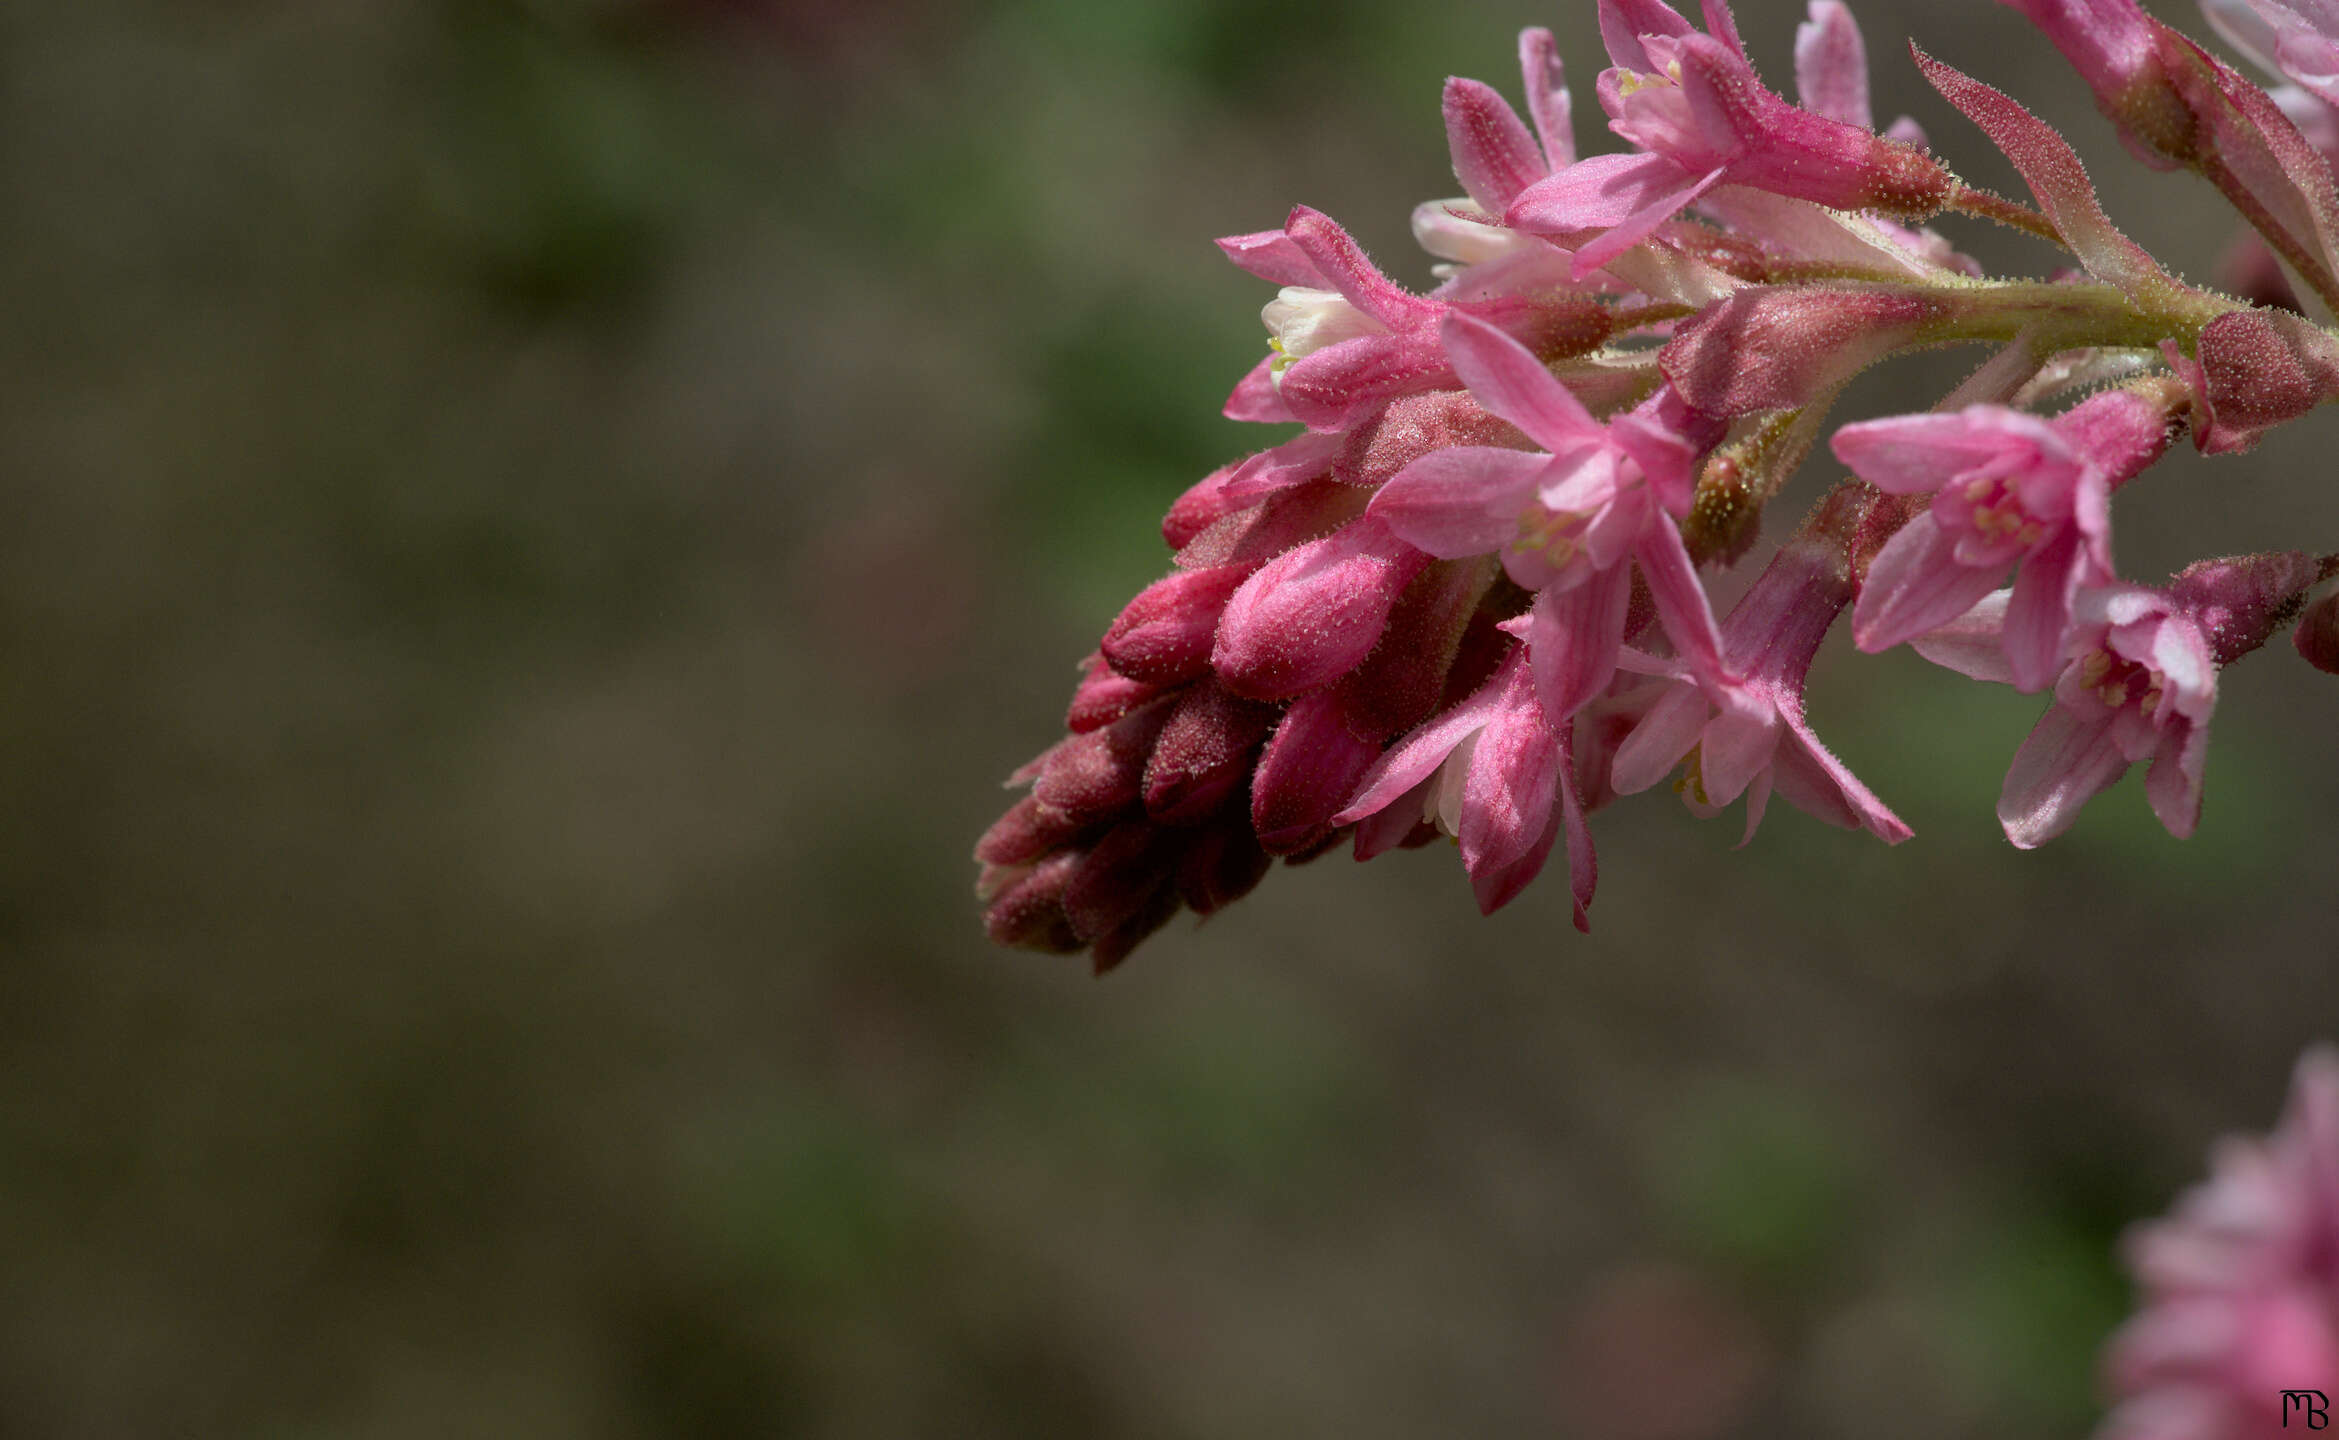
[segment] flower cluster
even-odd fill
[[[1814,0],[1796,33],[1793,101],[1756,74],[1725,0],[1704,0],[1698,25],[1660,0],[1599,0],[1609,65],[1593,88],[1623,151],[1579,156],[1565,71],[1547,31],[1521,36],[1525,118],[1490,85],[1449,80],[1443,110],[1460,196],[1421,205],[1412,220],[1437,284],[1420,294],[1388,278],[1335,221],[1302,206],[1280,228],[1219,241],[1232,262],[1279,289],[1264,311],[1269,352],[1231,393],[1228,417],[1300,430],[1196,484],[1163,522],[1173,567],[1112,622],[1073,700],[1066,738],[1014,777],[1031,788],[977,846],[990,934],[1002,943],[1089,954],[1106,969],[1183,908],[1209,913],[1251,889],[1279,855],[1294,864],[1348,843],[1358,858],[1451,835],[1484,910],[1515,897],[1564,839],[1579,926],[1597,879],[1589,814],[1667,779],[1701,817],[1745,800],[1749,839],[1774,795],[1824,822],[1899,843],[1911,831],[1819,741],[1805,712],[1804,683],[1823,638],[1845,610],[1862,651],[1897,647],[2053,700],[2013,759],[1998,811],[2013,844],[2037,846],[2140,760],[2155,813],[2180,838],[2196,826],[2219,672],[2303,613],[2298,650],[2327,669],[2339,663],[2339,620],[2309,597],[2339,560],[2288,551],[2200,562],[2157,587],[2122,580],[2113,561],[2113,498],[2185,435],[2205,454],[2234,452],[2339,394],[2339,337],[2301,315],[2185,284],[2111,223],[2066,140],[2008,96],[1917,50],[1925,78],[2015,164],[2031,204],[1966,185],[1906,119],[1875,129],[1863,37],[1843,3]],[[2339,10],[2318,0],[2214,0],[2214,19],[2296,83],[2272,96],[2127,0],[2010,0],[2070,57],[2139,156],[2201,173],[2321,303],[2339,301],[2339,197],[2319,137],[2339,132]],[[1869,365],[1944,343],[1987,346],[1988,359],[1933,410],[1829,428],[1838,396]],[[1700,571],[1742,559],[1773,502],[1822,442],[1853,476],[1826,493],[1726,614],[1717,614]],[[2072,266],[2047,279],[1993,277],[1933,227],[1946,216],[1986,218],[2061,246]]]

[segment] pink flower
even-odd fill
[[[1262,312],[1273,353],[1240,382],[1225,408],[1231,418],[1268,422],[1298,420],[1319,432],[1342,432],[1368,419],[1388,400],[1452,385],[1454,376],[1439,338],[1438,324],[1447,313],[1468,313],[1553,355],[1581,354],[1608,340],[1612,320],[1597,299],[1540,286],[1453,302],[1415,295],[1382,275],[1348,233],[1323,214],[1301,205],[1293,210],[1283,230],[1221,239],[1220,248],[1238,265],[1285,288]]]
[[[1704,9],[1711,34],[1700,34],[1660,0],[1601,0],[1602,29],[1615,67],[1601,75],[1597,90],[1615,131],[1643,153],[1587,157],[1528,187],[1512,204],[1505,219],[1513,228],[1564,237],[1592,237],[1575,253],[1575,272],[1580,278],[1650,237],[1659,227],[1717,185],[1742,185],[1845,210],[1879,210],[1904,218],[1920,218],[1939,208],[1953,184],[1946,171],[1912,147],[1875,136],[1865,125],[1795,107],[1764,87],[1747,60],[1726,5],[1709,0]],[[1821,36],[1812,45],[1812,74],[1829,82],[1817,98],[1838,113],[1849,113],[1851,97],[1842,82],[1841,43]]]
[[[2178,839],[2194,833],[2201,809],[2210,719],[2216,705],[2218,669],[2259,646],[2288,617],[2317,573],[2315,561],[2301,553],[2278,553],[2198,563],[2160,590],[2122,583],[2084,591],[2078,599],[2053,704],[2018,750],[2003,787],[1997,813],[2009,840],[2019,848],[2035,848],[2070,828],[2086,802],[2115,783],[2133,763],[2150,759],[2146,795],[2163,825]],[[1926,657],[1978,679],[2008,681],[2014,678],[1998,643],[2007,625],[2009,593],[1998,591],[1954,623],[1914,642]]]
[[[2286,1420],[2284,1390],[2339,1391],[2339,1052],[2325,1047],[2310,1051],[2297,1066],[2286,1114],[2271,1137],[2226,1139],[2213,1151],[2211,1179],[2182,1198],[2171,1217],[2133,1230],[2124,1248],[2142,1296],[2140,1312],[2115,1335],[2106,1353],[2107,1380],[2119,1401],[2097,1440],[2247,1440],[2280,1433]]]
[[[2329,105],[2339,105],[2339,5],[2329,0],[2204,0],[2202,8],[2214,29],[2266,70],[2285,76]]]
[[[1672,516],[1687,512],[1693,489],[1692,465],[1704,447],[1665,423],[1669,397],[1662,393],[1635,411],[1603,426],[1528,350],[1484,323],[1455,314],[1441,328],[1452,363],[1479,403],[1545,448],[1542,453],[1487,446],[1458,446],[1431,452],[1404,468],[1381,489],[1367,512],[1405,540],[1440,559],[1499,553],[1513,580],[1539,593],[1527,633],[1546,707],[1556,716],[1570,716],[1609,683],[1624,638],[1633,560],[1638,560],[1669,636],[1702,670],[1712,671],[1718,654],[1711,613]]]
[[[2102,393],[2052,421],[1994,405],[1977,405],[1955,413],[1895,417],[1846,426],[1834,436],[1833,451],[1856,475],[1890,494],[1938,493],[1931,508],[1892,538],[1872,561],[1855,609],[1854,634],[1860,648],[1874,653],[1952,622],[1994,589],[2010,563],[2020,565],[2006,624],[2005,649],[2018,689],[2044,689],[2062,666],[2064,637],[2079,588],[2111,580],[2110,497],[2113,488],[2154,462],[2166,449],[2170,420],[2164,408],[2132,390]]]
[[[1676,676],[1615,752],[1614,790],[1625,795],[1647,789],[1688,758],[1682,793],[1692,811],[1708,819],[1744,795],[1748,809],[1746,838],[1751,840],[1773,791],[1831,826],[1863,828],[1894,845],[1910,837],[1911,830],[1821,744],[1805,720],[1803,687],[1820,642],[1852,594],[1841,542],[1806,533],[1787,544],[1720,627],[1726,676],[1702,682],[1681,672],[1678,662],[1634,662]]]
[[[1593,849],[1574,781],[1570,727],[1554,722],[1540,701],[1525,652],[1514,647],[1491,678],[1465,701],[1428,722],[1383,755],[1366,773],[1352,802],[1332,820],[1335,825],[1359,824],[1359,856],[1391,844],[1425,820],[1457,838],[1481,911],[1490,914],[1516,896],[1538,874],[1563,826],[1567,832],[1577,926],[1588,930],[1587,910],[1597,877]]]

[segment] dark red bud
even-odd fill
[[[1091,950],[1095,975],[1102,976],[1117,968],[1147,938],[1167,924],[1181,909],[1179,893],[1174,885],[1163,884],[1144,904],[1136,914],[1096,941]]]
[[[1084,827],[1026,794],[984,833],[975,850],[975,858],[986,865],[1005,866],[1028,864],[1078,839]]]
[[[1330,819],[1352,798],[1358,782],[1381,752],[1381,744],[1358,739],[1348,726],[1339,690],[1325,690],[1302,698],[1291,707],[1259,762],[1253,782],[1251,816],[1260,844],[1271,854],[1291,854],[1311,848],[1331,833]]]
[[[1062,908],[1074,931],[1085,941],[1098,941],[1140,913],[1161,889],[1173,880],[1185,836],[1142,819],[1130,819],[1112,829],[1076,862],[1062,892]]]
[[[1210,683],[1189,689],[1157,739],[1143,780],[1143,796],[1148,815],[1165,824],[1195,824],[1216,812],[1248,775],[1254,753],[1274,722],[1273,708],[1241,699]]]
[[[2294,642],[2300,655],[2318,669],[2339,676],[2339,590],[2307,606],[2294,635]]]
[[[1083,941],[1073,931],[1062,903],[1067,883],[1081,857],[1076,852],[1066,852],[1041,863],[1021,880],[1009,886],[993,899],[985,914],[986,932],[995,944],[1052,953],[1072,953],[1082,948]]]
[[[1263,878],[1273,861],[1240,815],[1230,816],[1200,832],[1180,863],[1177,884],[1185,903],[1199,914],[1208,915],[1248,894]]]
[[[1225,517],[1245,507],[1225,495],[1226,483],[1240,466],[1238,462],[1222,467],[1191,487],[1173,502],[1162,523],[1163,537],[1173,551],[1183,549],[1205,530]]]
[[[1119,719],[1163,693],[1162,687],[1128,679],[1115,671],[1099,652],[1089,658],[1083,678],[1072,699],[1067,716],[1067,729],[1077,735],[1096,730]]]
[[[1031,792],[1037,801],[1082,826],[1105,820],[1139,801],[1145,765],[1155,741],[1175,706],[1166,696],[1098,730],[1072,737],[1050,754]]]

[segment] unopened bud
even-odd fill
[[[1105,820],[1139,801],[1142,777],[1155,740],[1172,713],[1173,703],[1165,697],[1104,727],[1069,739],[1052,751],[1034,783],[1033,798],[1069,818],[1072,823],[1084,825]]]
[[[1303,545],[1263,567],[1238,589],[1224,610],[1211,661],[1228,688],[1245,697],[1268,700],[1288,698],[1338,679],[1372,652],[1401,590],[1429,563],[1429,556],[1398,539],[1384,522],[1370,517],[1353,522],[1322,540]]]
[[[2300,655],[2318,669],[2339,676],[2339,591],[2335,591],[2307,607],[2294,634],[2294,642]]]
[[[1251,572],[1246,566],[1230,565],[1175,571],[1137,594],[1108,629],[1100,648],[1114,670],[1130,679],[1160,686],[1180,685],[1196,679],[1208,669],[1214,633],[1228,600]]]
[[[1249,773],[1252,757],[1274,722],[1273,708],[1236,697],[1217,685],[1205,683],[1189,689],[1160,733],[1145,770],[1142,795],[1148,815],[1164,824],[1192,824],[1207,818],[1223,804]]]
[[[1331,833],[1330,821],[1349,800],[1359,780],[1381,752],[1381,745],[1359,739],[1346,722],[1339,689],[1327,689],[1302,698],[1289,709],[1259,763],[1253,782],[1251,817],[1260,842],[1270,853],[1290,854],[1309,848]]]

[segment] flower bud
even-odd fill
[[[2294,643],[2300,655],[2315,668],[2339,676],[2339,590],[2307,606],[2294,635]]]
[[[1039,802],[1035,797],[1026,794],[983,834],[975,850],[975,859],[989,866],[1012,866],[1029,864],[1078,839],[1086,827],[1073,822],[1068,816]]]
[[[1264,566],[1235,592],[1222,618],[1211,660],[1222,680],[1234,693],[1259,700],[1288,698],[1333,681],[1361,662],[1376,644],[1399,593],[1429,562],[1429,557],[1397,538],[1384,522],[1370,517],[1354,521],[1325,539],[1300,546]]]
[[[1147,909],[1164,889],[1170,889],[1180,851],[1180,834],[1141,818],[1123,821],[1077,859],[1064,886],[1061,904],[1073,930],[1082,940],[1095,943]]]
[[[1054,856],[1032,868],[1028,874],[1001,890],[991,901],[984,916],[988,936],[995,944],[1056,954],[1076,953],[1084,944],[1072,928],[1062,903],[1066,885],[1081,856],[1069,851]]]
[[[1200,831],[1181,860],[1177,879],[1178,893],[1198,915],[1209,915],[1248,894],[1263,879],[1272,863],[1272,857],[1262,848],[1247,819],[1235,813]]]
[[[1230,565],[1176,571],[1137,594],[1108,630],[1100,648],[1113,669],[1129,679],[1159,686],[1182,685],[1197,678],[1208,670],[1213,637],[1226,602],[1251,572],[1246,566]]]
[[[1172,711],[1172,702],[1165,697],[1129,714],[1101,729],[1071,737],[1050,753],[1034,783],[1032,795],[1040,803],[1067,817],[1071,823],[1084,825],[1105,820],[1138,802],[1147,760]]]
[[[1076,734],[1098,730],[1164,693],[1160,687],[1131,680],[1117,673],[1100,653],[1091,656],[1085,664],[1085,672],[1070,704],[1067,717],[1067,729]]]
[[[1144,772],[1143,797],[1147,814],[1162,824],[1192,824],[1207,818],[1218,809],[1248,775],[1253,754],[1273,724],[1273,712],[1268,706],[1236,697],[1217,685],[1205,683],[1189,688],[1160,733]]]
[[[2180,572],[2166,588],[2171,598],[2186,611],[2207,642],[2213,661],[2221,668],[2259,648],[2299,612],[2306,590],[2316,582],[2319,567],[2313,557],[2297,552],[2270,552],[2200,561]]]
[[[1381,752],[1381,745],[1361,739],[1348,726],[1339,688],[1317,691],[1296,702],[1284,717],[1260,761],[1253,779],[1251,818],[1261,845],[1270,853],[1289,854],[1310,848],[1331,832],[1330,820],[1347,802],[1359,780]]]

